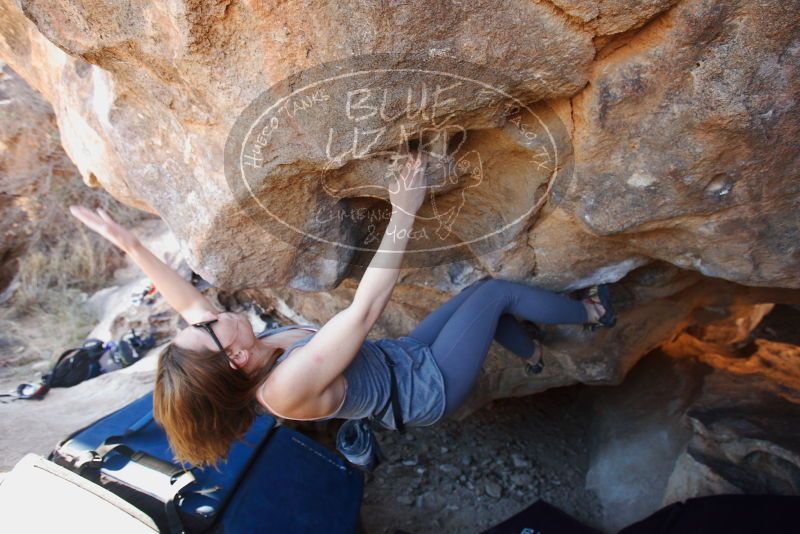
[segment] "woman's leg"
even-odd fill
[[[431,345],[437,337],[446,323],[459,306],[479,287],[490,279],[485,279],[474,283],[439,306],[425,317],[408,335],[424,343]],[[516,318],[509,314],[503,314],[500,318],[493,338],[504,347],[520,357],[526,359],[532,356],[536,347],[529,335]]]
[[[472,284],[440,305],[419,322],[417,326],[407,335],[431,346],[434,341],[443,327],[455,311],[474,291],[488,280],[481,280]]]
[[[536,349],[536,344],[529,333],[513,315],[504,313],[500,316],[494,338],[498,343],[519,357],[525,359],[530,358],[534,353]]]
[[[513,314],[532,322],[548,324],[582,324],[588,320],[587,310],[582,302],[547,290],[505,280],[489,279],[480,285],[465,298],[442,327],[440,332],[431,345],[433,355],[444,376],[447,401],[445,415],[449,414],[461,404],[474,386],[502,315]]]

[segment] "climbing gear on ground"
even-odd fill
[[[133,304],[137,306],[143,304],[149,305],[153,305],[157,298],[158,293],[156,288],[153,283],[149,283],[141,292],[134,292],[132,299]]]
[[[140,337],[133,328],[129,333],[122,337],[119,342],[106,342],[93,338],[87,339],[82,346],[64,351],[48,373],[44,374],[39,381],[21,384],[6,394],[0,394],[0,398],[7,398],[6,402],[20,399],[27,400],[42,400],[51,387],[71,387],[91,378],[131,365],[140,359],[155,345],[155,336]]]
[[[4,394],[0,394],[0,402],[7,403],[20,399],[29,400],[41,400],[47,392],[48,389],[43,382],[36,382],[34,383],[24,383]]]
[[[155,344],[155,338],[151,335],[143,338],[136,333],[135,329],[131,329],[129,333],[124,335],[118,342],[111,341],[106,344],[106,353],[100,360],[101,363],[102,373],[108,373],[131,365],[143,357]]]
[[[49,372],[43,376],[39,382],[27,383],[20,384],[16,389],[0,396],[1,397],[8,397],[10,401],[21,399],[26,400],[42,400],[51,387],[70,387],[102,373],[102,368],[99,361],[105,352],[104,344],[102,340],[90,338],[80,347],[66,350],[59,357]]]
[[[124,336],[123,340],[130,344],[139,357],[143,356],[151,349],[155,346],[156,339],[153,335],[149,335],[143,338],[136,333],[135,329],[131,329],[130,333]]]

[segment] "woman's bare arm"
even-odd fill
[[[372,327],[381,314],[390,298],[399,275],[399,270],[416,214],[427,190],[424,174],[427,157],[423,154],[411,159],[411,167],[398,193],[390,193],[393,207],[393,213],[379,247],[360,282],[351,305],[335,315],[304,345],[294,350],[291,357],[284,361],[269,377],[262,394],[267,402],[283,413],[290,413],[296,408],[307,404],[309,400],[322,395],[352,362]]]
[[[170,305],[174,309],[182,316],[187,323],[191,324],[199,322],[205,318],[207,312],[218,314],[219,310],[195,287],[163,262],[142,244],[139,243],[127,251],[130,257],[150,279],[161,294]]]
[[[117,223],[104,211],[99,209],[95,212],[81,206],[71,206],[70,210],[73,215],[88,227],[104,237],[126,253],[149,278],[171,307],[176,310],[189,324],[201,321],[208,311],[215,314],[220,313],[203,294],[145,247],[132,232]]]

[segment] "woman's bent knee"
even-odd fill
[[[483,282],[485,287],[491,288],[491,290],[496,292],[503,291],[513,290],[515,283],[507,280],[502,279],[490,278]]]

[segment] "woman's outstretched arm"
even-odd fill
[[[403,178],[398,179],[398,191],[390,191],[393,212],[380,245],[359,284],[351,304],[327,321],[308,343],[297,348],[267,379],[262,395],[269,404],[284,413],[291,413],[300,406],[308,407],[314,397],[330,398],[324,392],[352,362],[372,327],[379,317],[390,299],[399,274],[399,270],[416,214],[424,199],[427,189],[425,174],[427,156],[422,153],[412,156]]]
[[[133,233],[117,223],[103,210],[99,209],[95,212],[81,206],[70,206],[70,212],[85,225],[107,239],[126,253],[149,278],[171,307],[177,311],[189,324],[201,321],[208,311],[215,314],[220,313],[203,294],[146,248]]]

